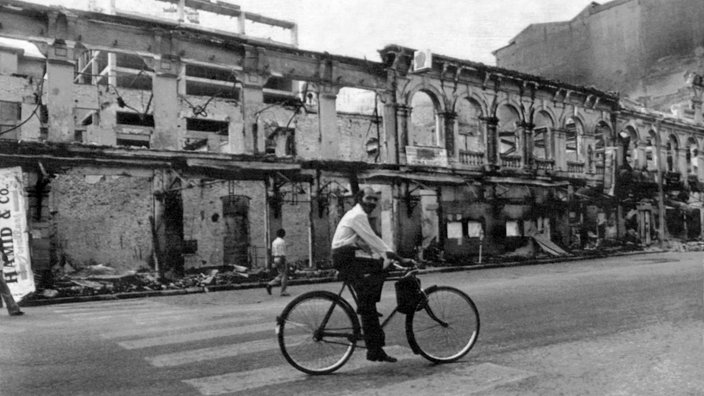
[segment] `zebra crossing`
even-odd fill
[[[274,332],[274,314],[264,314],[276,309],[258,304],[231,306],[222,305],[190,307],[177,306],[150,299],[88,303],[67,307],[57,307],[53,311],[72,321],[92,327],[104,342],[114,343],[127,352],[139,354],[153,370],[183,369],[186,376],[178,379],[192,389],[195,395],[256,394],[289,394],[302,393],[307,395],[350,394],[439,394],[467,394],[492,388],[497,385],[530,377],[534,373],[484,364],[464,364],[433,366],[415,354],[403,342],[388,346],[386,350],[400,361],[392,365],[366,361],[364,350],[357,352],[339,372],[330,376],[308,376],[289,366],[281,356]],[[210,375],[194,368],[210,363],[219,368]],[[232,370],[221,369],[217,362],[240,362]]]

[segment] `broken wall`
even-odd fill
[[[223,212],[223,197],[227,197],[230,192],[230,186],[227,180],[219,180],[192,178],[182,182],[184,186],[189,185],[193,187],[182,189],[184,240],[189,241],[195,241],[196,249],[184,255],[186,269],[229,264],[224,262],[226,228]],[[250,197],[247,213],[249,221],[249,253],[252,267],[263,267],[265,263],[267,242],[265,236],[265,222],[266,216],[264,183],[253,181],[234,181],[234,194]],[[239,266],[247,263],[238,263]]]
[[[52,221],[56,229],[57,259],[78,268],[95,264],[103,264],[111,266],[121,272],[150,266],[152,262],[152,238],[149,217],[153,215],[152,178],[145,176],[133,176],[113,174],[98,174],[89,170],[75,168],[64,174],[59,174],[51,183],[52,211]]]

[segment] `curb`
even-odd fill
[[[141,298],[164,296],[172,296],[213,292],[252,289],[265,287],[266,281],[248,283],[219,285],[162,290],[117,293],[113,294],[100,294],[94,295],[39,299],[19,302],[19,306],[26,307],[96,301],[110,301]],[[527,266],[577,261],[624,256],[640,255],[667,252],[667,250],[616,252],[612,254],[598,254],[586,256],[574,256],[549,258],[498,263],[478,264],[462,266],[440,267],[428,268],[420,270],[420,274],[455,272],[510,267]],[[337,282],[337,276],[327,277],[289,280],[289,286]]]

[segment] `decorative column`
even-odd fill
[[[58,39],[48,47],[47,53],[46,70],[47,78],[44,90],[47,94],[48,124],[48,142],[70,142],[74,140],[74,128],[75,130],[73,111],[74,107],[73,92],[73,85],[75,61],[73,55],[73,48],[69,48],[63,40]]]
[[[497,131],[499,119],[493,116],[481,117],[480,119],[486,123],[487,142],[486,143],[486,171],[493,171],[499,168],[498,147],[498,133]]]
[[[411,107],[400,104],[396,104],[396,119],[398,139],[398,150],[399,154],[398,163],[400,164],[404,164],[407,162],[405,154],[406,154],[406,147],[408,144],[408,136],[409,132],[408,119],[412,109]]]
[[[522,168],[525,170],[529,170],[533,168],[533,130],[536,124],[525,122],[521,122],[520,126],[521,128],[521,141],[522,145],[521,162]]]
[[[555,170],[567,170],[566,161],[566,138],[564,129],[554,128],[554,141],[555,143],[554,150]]]
[[[445,144],[444,146],[447,151],[448,160],[451,162],[456,160],[457,156],[455,150],[455,121],[457,117],[457,113],[455,112],[448,111],[441,114],[441,120],[443,120],[444,130]]]
[[[680,179],[683,184],[685,184],[688,176],[686,152],[686,148],[679,148],[676,150],[677,156],[677,170],[680,175]]]
[[[327,160],[332,160],[339,159],[339,154],[340,134],[337,124],[336,101],[336,97],[339,92],[340,88],[332,85],[319,85],[318,106],[320,148],[319,153],[320,159]]]
[[[153,85],[153,100],[154,108],[153,112],[155,125],[153,134],[151,138],[150,146],[155,149],[174,150],[181,150],[182,146],[182,139],[185,134],[185,123],[179,116],[178,77],[181,71],[182,64],[179,57],[170,55],[164,55],[154,60],[154,75],[152,79]]]
[[[702,98],[698,96],[694,96],[691,100],[692,107],[694,111],[694,122],[699,125],[703,124],[704,122],[704,118],[702,104]]]
[[[637,141],[635,150],[636,154],[636,163],[638,169],[647,169],[647,153],[646,155],[647,144],[643,141]]]
[[[381,162],[389,164],[399,164],[399,135],[397,132],[398,127],[397,120],[397,112],[396,108],[397,104],[393,102],[392,94],[388,93],[379,93],[383,103],[383,132],[382,141],[379,142],[382,155],[381,158]]]

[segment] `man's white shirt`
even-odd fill
[[[354,246],[367,251],[372,251],[384,257],[386,252],[391,250],[385,242],[374,233],[369,222],[367,214],[359,203],[357,204],[343,216],[336,229],[332,242],[332,249],[348,246]]]

